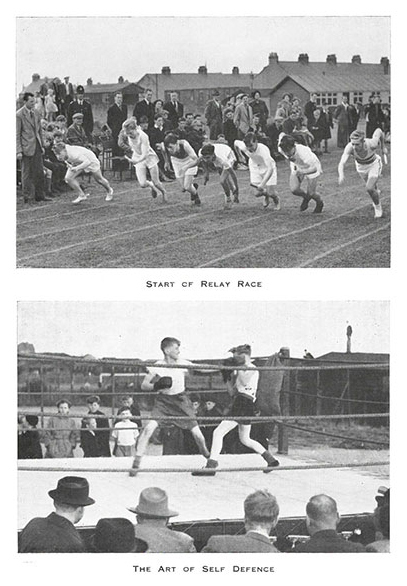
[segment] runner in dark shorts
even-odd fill
[[[256,418],[254,406],[259,376],[259,370],[240,370],[238,366],[247,367],[255,366],[251,361],[251,347],[247,344],[230,349],[234,356],[234,364],[236,364],[236,370],[227,382],[229,388],[235,395],[229,415],[233,417],[247,417],[247,419],[236,421],[227,419],[221,422],[214,431],[210,457],[207,461],[206,467],[191,474],[195,476],[214,476],[218,465],[218,457],[222,449],[224,436],[237,426],[240,442],[262,456],[267,463],[264,472],[269,472],[280,464],[277,459],[258,442],[250,437],[252,419]]]
[[[147,448],[150,438],[159,425],[171,423],[182,429],[190,430],[199,450],[204,457],[209,458],[209,453],[202,432],[197,422],[191,401],[185,392],[185,377],[188,373],[188,369],[176,368],[170,368],[171,365],[191,365],[191,362],[180,359],[180,343],[177,339],[168,337],[163,339],[161,343],[161,349],[164,355],[164,359],[156,362],[154,366],[148,368],[148,373],[142,383],[142,390],[154,390],[160,393],[156,398],[152,413],[152,419],[147,422],[138,440],[135,457],[129,475],[135,477],[140,467],[141,460]],[[186,417],[189,419],[174,419],[177,417]],[[164,421],[159,418],[166,417]]]

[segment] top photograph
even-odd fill
[[[16,19],[16,198],[17,268],[390,268],[391,100],[390,16],[231,17],[20,17]]]

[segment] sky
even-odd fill
[[[332,351],[346,352],[346,330],[348,323],[353,327],[352,352],[389,352],[389,304],[385,301],[281,301],[177,302],[35,301],[24,301],[18,305],[18,342],[31,342],[37,352],[63,352],[74,355],[91,354],[98,358],[106,357],[152,359],[160,356],[159,344],[162,337],[171,336],[180,339],[182,355],[188,359],[223,358],[231,346],[244,343],[251,343],[254,356],[270,355],[284,346],[290,347],[292,357],[302,357],[305,348],[316,357]]]
[[[277,52],[281,60],[297,60],[299,53],[308,53],[310,61],[325,61],[327,54],[336,53],[338,61],[350,61],[353,55],[360,54],[363,62],[379,63],[382,56],[390,57],[390,18],[382,16],[358,16],[246,17],[99,17],[18,17],[16,27],[17,49],[16,86],[17,93],[30,82],[33,73],[50,77],[70,75],[72,83],[85,83],[90,76],[95,83],[115,83],[120,75],[135,83],[146,73],[160,72],[163,66],[170,66],[173,72],[197,72],[199,66],[206,64],[209,72],[231,73],[233,66],[238,66],[242,73],[258,72],[267,64],[269,52]]]

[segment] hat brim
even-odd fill
[[[166,514],[154,514],[152,513],[139,508],[140,507],[136,507],[134,508],[128,508],[126,509],[133,513],[143,515],[147,517],[156,518],[165,518],[169,517],[178,516],[179,514],[178,512],[170,510],[169,508]]]
[[[61,496],[57,489],[53,489],[48,492],[49,496],[53,499],[56,500],[61,499],[61,503],[62,502],[66,504],[80,506],[87,506],[91,505],[95,503],[95,500],[90,497],[88,497],[85,499],[80,499],[80,502],[78,502],[73,499],[68,499],[64,496],[65,497],[61,497]]]
[[[135,542],[133,547],[131,550],[124,552],[106,552],[103,550],[99,549],[95,543],[95,535],[92,535],[89,541],[90,548],[97,553],[145,553],[148,549],[148,543],[140,538],[135,537]]]

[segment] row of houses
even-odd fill
[[[301,53],[296,61],[280,61],[277,53],[271,52],[268,57],[268,64],[258,73],[241,73],[238,66],[233,67],[231,73],[217,73],[208,71],[207,66],[200,66],[196,73],[177,73],[172,71],[170,66],[163,66],[160,73],[146,73],[137,82],[131,82],[120,77],[117,83],[104,84],[94,83],[90,78],[84,86],[86,95],[93,105],[95,118],[105,121],[107,109],[113,102],[115,92],[120,90],[123,94],[125,102],[131,110],[147,87],[153,91],[153,99],[168,100],[171,92],[177,91],[186,111],[203,113],[207,101],[211,98],[214,91],[218,89],[223,100],[242,91],[248,93],[259,89],[271,113],[275,112],[278,103],[286,92],[296,95],[304,104],[308,100],[311,93],[317,93],[317,104],[324,100],[332,107],[340,103],[343,96],[347,96],[350,103],[359,103],[366,104],[372,94],[379,95],[383,103],[390,103],[390,60],[386,57],[382,57],[379,63],[363,63],[360,55],[354,55],[349,62],[338,62],[335,54],[328,54],[324,62],[311,62],[307,53]],[[23,91],[37,92],[43,81],[38,75]]]

